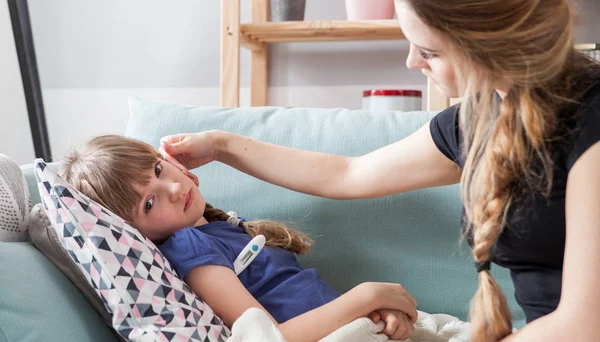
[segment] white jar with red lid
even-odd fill
[[[418,90],[404,90],[382,89],[364,90],[363,92],[362,109],[375,112],[386,111],[420,111],[422,107],[422,92]]]

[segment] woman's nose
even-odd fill
[[[408,69],[413,69],[426,68],[427,64],[420,55],[418,50],[415,46],[411,44],[409,50],[409,54],[406,61],[406,65]]]

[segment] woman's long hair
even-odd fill
[[[597,75],[598,65],[574,49],[573,35],[573,9],[569,0],[395,0],[407,3],[421,21],[441,37],[447,46],[456,74],[459,95],[465,99],[460,106],[459,124],[463,138],[462,151],[465,160],[461,182],[461,193],[466,213],[466,232],[473,242],[473,255],[476,262],[486,262],[504,227],[508,211],[520,189],[536,190],[547,196],[552,186],[553,168],[549,147],[557,138],[562,113],[566,107],[579,100],[586,89],[572,87],[574,79],[594,69]],[[473,324],[471,339],[475,341],[496,341],[512,333],[510,311],[503,293],[489,272],[485,270],[479,273],[479,287],[471,303],[470,318]],[[508,92],[500,102],[495,89],[499,82],[508,86]]]
[[[61,165],[61,176],[78,190],[115,213],[125,220],[131,222],[133,209],[143,196],[134,189],[146,186],[150,180],[150,172],[156,163],[157,159],[162,159],[161,155],[150,145],[138,140],[116,135],[108,135],[95,138],[88,142],[83,148],[73,151],[65,157]],[[266,245],[280,247],[299,254],[307,252],[312,240],[303,233],[287,227],[279,222],[267,220],[242,221],[238,225],[253,237],[260,234],[264,235],[266,239]],[[210,222],[215,221],[227,221],[230,216],[207,203],[203,216]]]

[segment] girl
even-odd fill
[[[160,154],[151,146],[138,140],[110,135],[93,139],[80,151],[75,151],[64,159],[61,172],[64,179],[92,199],[110,209],[155,242],[178,274],[190,287],[203,300],[231,327],[237,318],[251,306],[264,309],[276,323],[287,341],[316,341],[357,318],[368,315],[375,321],[382,319],[387,323],[384,332],[393,339],[407,339],[414,331],[413,324],[416,320],[416,301],[400,285],[383,283],[362,283],[341,296],[318,277],[315,269],[301,269],[293,253],[305,253],[311,241],[307,236],[273,221],[240,221],[207,204],[198,188],[198,180],[189,172],[163,160]],[[234,272],[233,262],[252,238],[259,234],[266,236],[266,246],[238,277]]]
[[[412,69],[420,69],[438,89],[450,97],[464,97],[462,104],[443,111],[423,127],[407,138],[363,156],[353,158],[301,151],[265,143],[219,131],[164,137],[165,158],[192,168],[217,160],[266,181],[305,193],[340,199],[372,198],[427,187],[461,183],[464,212],[464,234],[471,245],[479,278],[479,288],[472,303],[472,340],[477,341],[497,341],[512,333],[510,316],[504,296],[489,272],[490,261],[510,269],[518,302],[525,312],[529,324],[507,339],[513,341],[596,341],[600,332],[598,325],[580,325],[576,317],[585,317],[590,321],[600,321],[600,176],[600,66],[575,50],[573,39],[573,10],[571,0],[396,0],[396,11],[403,33],[411,43],[406,65]]]

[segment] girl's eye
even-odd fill
[[[153,198],[149,198],[146,202],[144,207],[145,213],[148,213],[151,209],[153,205]]]
[[[422,58],[427,60],[432,58],[436,56],[423,50],[420,50],[419,52]]]
[[[158,177],[160,174],[162,170],[162,167],[160,163],[157,163],[154,170],[156,176]]]

